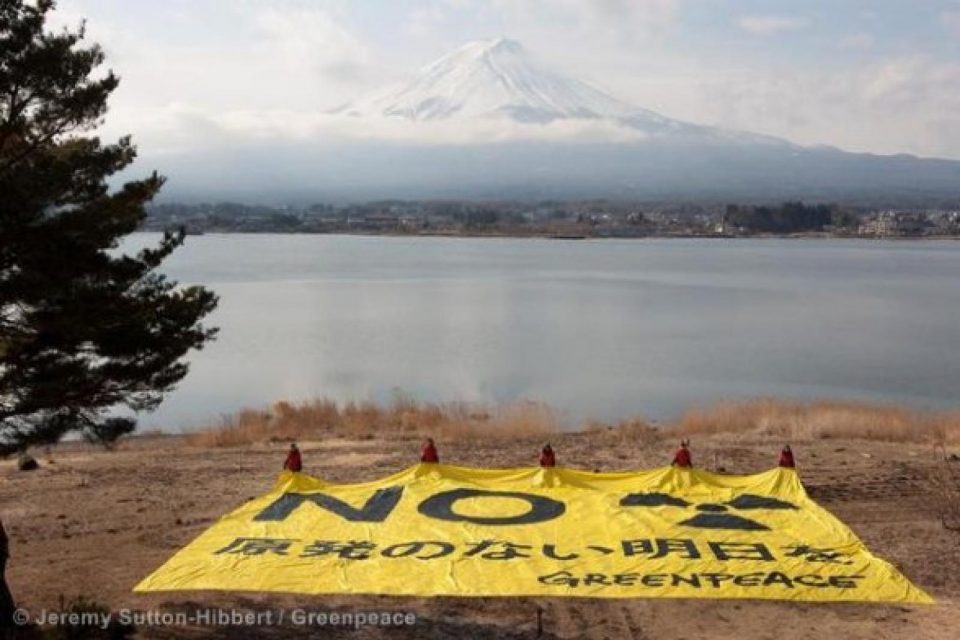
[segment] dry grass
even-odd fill
[[[384,406],[371,402],[349,402],[341,404],[325,398],[300,403],[276,402],[270,411],[249,409],[223,418],[222,423],[190,435],[187,441],[196,446],[218,447],[237,446],[260,442],[308,440],[333,436],[361,438],[379,435],[399,435],[466,438],[475,437],[494,437],[513,438],[552,433],[563,429],[558,414],[546,404],[526,401],[496,406],[462,402],[436,403],[420,402],[398,393],[389,405]]]
[[[768,436],[791,441],[833,438],[863,439],[892,442],[923,442],[947,444],[960,444],[960,411],[936,413],[915,411],[897,406],[848,401],[829,400],[805,402],[764,398],[746,401],[721,403],[707,408],[688,411],[674,425],[684,434],[740,433],[761,436]]]
[[[615,424],[608,424],[597,421],[589,421],[582,428],[586,433],[598,436],[613,436],[614,444],[621,450],[643,451],[658,445],[665,435],[664,430],[653,426],[643,418],[633,418],[620,421]]]
[[[471,438],[475,437],[514,438],[548,434],[577,427],[563,423],[559,413],[547,404],[527,401],[495,406],[467,402],[426,403],[398,393],[387,406],[371,402],[338,402],[324,398],[298,403],[276,402],[270,410],[245,410],[223,418],[222,422],[188,436],[191,444],[198,446],[238,446],[261,442],[293,441],[335,436],[359,438],[387,435]],[[682,435],[739,434],[793,442],[828,438],[945,444],[960,444],[960,411],[936,413],[914,411],[897,406],[845,401],[822,401],[802,402],[768,398],[724,403],[688,411],[676,421],[658,429],[639,417],[611,424],[591,420],[579,426],[582,431],[614,437],[620,445],[652,446],[670,430]]]

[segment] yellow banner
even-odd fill
[[[746,598],[817,601],[933,602],[887,562],[873,556],[847,526],[808,498],[794,470],[778,469],[750,476],[734,476],[674,468],[624,473],[595,473],[566,469],[485,470],[423,463],[377,482],[336,486],[302,474],[284,472],[273,491],[228,514],[139,584],[135,591],[202,589],[327,594],[339,593],[408,595]]]

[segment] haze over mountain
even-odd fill
[[[178,180],[171,184],[173,195],[201,195],[202,191],[230,191],[235,197],[368,199],[384,197],[553,198],[590,197],[654,199],[677,198],[753,199],[776,198],[901,200],[906,201],[960,197],[960,162],[897,156],[846,153],[831,147],[803,147],[778,138],[688,123],[630,104],[541,64],[516,41],[501,38],[471,42],[421,69],[409,82],[320,115],[306,136],[257,140],[256,144],[227,155],[194,154],[177,160]]]
[[[529,55],[518,41],[502,38],[474,41],[428,65],[410,82],[402,86],[343,107],[334,112],[360,117],[398,118],[413,121],[435,121],[478,118],[505,119],[522,124],[545,124],[562,120],[608,120],[650,136],[696,136],[730,138],[728,132],[678,121],[617,99],[577,79],[565,76],[541,65]],[[761,136],[739,134],[751,141],[760,141]],[[764,138],[770,142],[785,143],[773,138]],[[636,136],[624,135],[628,140]]]

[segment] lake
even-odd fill
[[[165,273],[182,282],[209,285],[222,299],[210,322],[222,329],[217,342],[190,356],[191,372],[155,413],[141,418],[142,426],[187,429],[239,409],[322,395],[341,400],[388,400],[396,388],[421,399],[502,402],[525,399],[548,402],[574,421],[587,417],[610,420],[637,414],[667,420],[687,408],[721,400],[771,395],[794,398],[839,398],[902,403],[919,408],[948,408],[960,405],[960,242],[942,241],[658,239],[626,240],[473,239],[297,235],[218,235],[191,236],[165,265]],[[125,246],[132,248],[157,240],[157,235],[137,234]]]

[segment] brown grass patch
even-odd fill
[[[667,434],[663,430],[652,425],[643,418],[631,418],[612,424],[591,420],[584,424],[582,428],[583,431],[596,437],[610,438],[613,444],[620,450],[630,450],[635,451],[648,449],[657,446]]]
[[[195,446],[214,447],[237,446],[261,442],[304,441],[339,437],[361,439],[379,436],[517,438],[551,434],[578,426],[565,424],[558,412],[545,403],[525,401],[502,405],[460,402],[433,403],[420,401],[398,392],[391,403],[357,402],[339,403],[326,397],[298,403],[279,401],[268,410],[247,409],[223,418],[221,423],[188,435],[188,441]],[[960,445],[960,411],[934,413],[917,411],[898,406],[849,401],[825,400],[808,402],[763,398],[715,404],[706,408],[690,410],[661,429],[638,417],[611,423],[588,421],[579,426],[582,430],[633,448],[654,446],[666,435],[742,434],[746,436],[775,438],[784,441],[805,441],[829,438]]]
[[[761,436],[768,436],[790,441],[835,438],[862,439],[892,442],[923,442],[953,444],[960,443],[960,411],[934,413],[917,411],[897,406],[851,401],[822,400],[806,402],[763,398],[752,400],[720,403],[707,408],[688,411],[676,422],[677,429],[684,434],[740,433]]]
[[[332,437],[364,438],[379,435],[408,435],[412,437],[492,437],[513,438],[553,433],[562,429],[559,414],[546,404],[526,401],[494,406],[466,402],[433,403],[421,402],[402,394],[397,394],[389,405],[384,406],[371,402],[353,402],[341,403],[325,398],[298,403],[276,402],[270,410],[246,410],[224,417],[221,423],[189,435],[188,442],[193,445],[207,447],[229,447],[261,442],[298,441]]]

